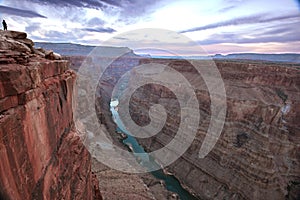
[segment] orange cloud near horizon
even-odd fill
[[[241,53],[279,53],[300,53],[300,40],[299,42],[279,43],[258,43],[244,44],[226,43],[216,44],[206,45],[202,45],[202,48],[209,54],[220,54]]]

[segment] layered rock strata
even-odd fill
[[[116,127],[111,118],[110,107],[109,103],[112,97],[112,91],[120,77],[137,65],[153,63],[167,65],[179,72],[190,82],[194,89],[199,103],[200,120],[197,135],[189,149],[177,161],[167,168],[169,172],[173,173],[184,185],[201,199],[300,199],[300,174],[299,111],[300,106],[299,91],[300,81],[299,66],[291,64],[281,64],[250,61],[215,61],[225,84],[227,108],[226,120],[221,136],[211,152],[203,160],[198,157],[199,150],[204,139],[210,122],[211,114],[210,108],[211,104],[209,92],[201,76],[189,62],[180,60],[129,58],[122,61],[118,60],[112,63],[100,81],[101,86],[96,96],[99,120],[106,126],[116,144],[120,144],[121,136],[115,133]],[[151,106],[158,103],[164,106],[168,115],[165,126],[155,137],[138,140],[149,152],[163,147],[171,141],[176,134],[180,123],[180,106],[176,97],[167,87],[153,84],[148,84],[135,91],[130,100],[130,113],[132,118],[138,125],[143,126],[149,124],[150,120],[148,114]],[[128,85],[134,86],[139,75],[138,71],[133,70],[132,79],[128,81]]]
[[[300,194],[300,175],[299,110],[300,106],[299,91],[300,81],[299,66],[292,64],[279,64],[250,61],[215,61],[225,84],[226,93],[227,111],[225,123],[221,136],[212,151],[203,160],[198,157],[199,150],[204,139],[210,122],[211,112],[210,108],[211,104],[209,93],[205,83],[193,66],[189,62],[181,60],[151,59],[141,59],[137,65],[150,63],[168,65],[180,73],[190,82],[194,89],[199,103],[200,120],[198,133],[189,149],[177,161],[167,168],[169,172],[173,173],[183,184],[201,199],[298,199]],[[141,126],[149,125],[150,119],[148,114],[151,106],[158,103],[164,106],[168,115],[165,126],[156,136],[138,141],[150,152],[163,147],[171,141],[177,132],[180,121],[180,106],[176,97],[167,87],[154,84],[148,84],[138,89],[130,98],[130,114],[135,123]],[[111,93],[117,81],[127,70],[131,70],[135,66],[124,68],[115,66],[119,74],[111,79],[109,75],[100,83],[106,87],[101,87],[98,98],[103,116],[101,120],[108,128],[112,134],[116,128],[109,116],[109,102],[111,98]],[[139,71],[132,70],[132,78],[127,85],[135,86]],[[120,139],[118,135],[113,135],[116,141]],[[140,74],[142,79],[147,79]]]
[[[0,38],[0,142],[0,199],[101,199],[98,182],[91,170],[91,158],[89,153],[83,145],[74,128],[72,106],[72,95],[75,78],[75,73],[69,69],[69,62],[62,60],[57,60],[61,57],[53,53],[35,49],[31,40],[26,38],[26,33],[11,31],[0,31]]]
[[[299,66],[280,64],[269,64],[260,62],[220,61],[216,62],[218,68],[224,81],[227,97],[227,113],[224,127],[221,136],[211,152],[203,160],[198,157],[199,149],[206,134],[210,119],[210,101],[209,92],[204,82],[196,72],[192,65],[185,61],[173,60],[156,60],[146,59],[142,63],[154,63],[168,65],[183,75],[194,86],[199,103],[201,117],[198,132],[194,141],[188,150],[174,163],[167,170],[171,172],[186,186],[191,189],[202,199],[300,199],[300,193],[300,109],[300,75]],[[180,107],[175,95],[167,88],[160,85],[149,84],[139,88],[132,96],[130,103],[130,113],[133,120],[141,126],[147,125],[150,121],[148,113],[151,106],[158,103],[164,106],[168,114],[167,122],[159,134],[153,137],[138,140],[149,152],[166,146],[173,138],[177,131],[180,121]],[[135,85],[139,73],[133,70],[133,78],[128,85]],[[148,77],[139,77],[143,79]]]
[[[92,164],[92,169],[99,179],[99,182],[103,199],[176,199],[176,195],[171,192],[167,191],[162,181],[156,179],[150,174],[133,174],[117,171],[106,166],[94,158]],[[125,150],[129,150],[122,143],[122,138],[121,134],[116,132],[117,126],[113,121],[109,106],[111,98],[113,87],[123,74],[128,71],[133,67],[139,64],[140,57],[135,55],[131,52],[123,56],[114,60],[114,61],[107,69],[100,80],[99,87],[97,91],[96,102],[99,120],[102,125],[102,129],[107,129],[108,136],[116,146]],[[91,57],[77,56],[66,56],[65,58],[71,61],[71,67],[77,71],[83,70],[79,68],[86,66],[85,62],[90,63],[87,67],[91,67],[90,74],[95,74],[97,68],[104,67],[105,63],[106,57],[102,57],[103,62],[94,63]],[[115,48],[107,47],[103,47],[106,53],[115,50]],[[82,117],[85,113],[88,117],[92,111],[87,112],[86,109],[82,109],[84,113],[83,113]],[[104,141],[97,141],[100,143]]]

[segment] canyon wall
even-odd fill
[[[92,160],[92,169],[99,179],[99,183],[103,199],[173,199],[177,199],[175,194],[167,190],[164,185],[163,181],[157,179],[149,173],[143,174],[134,174],[118,171],[105,165],[98,160],[96,155]],[[116,146],[127,151],[128,149],[122,142],[123,136],[119,133],[116,132],[117,127],[112,118],[112,114],[110,110],[110,104],[113,88],[122,75],[134,67],[138,65],[141,58],[133,53],[129,48],[122,48],[127,53],[113,60],[113,61],[104,72],[96,92],[96,106],[98,118],[102,129]],[[91,77],[100,76],[98,68],[104,68],[115,52],[119,52],[121,48],[108,47],[97,47],[97,50],[105,53],[86,57],[84,56],[65,56],[65,58],[71,61],[71,68],[78,72],[79,77],[85,67],[89,68],[90,76],[83,76],[80,78],[88,77],[88,81],[93,80]],[[82,121],[88,122],[90,114],[93,113],[94,109],[90,110],[83,108],[80,117],[87,116]],[[82,93],[87,96],[90,88],[81,87],[87,91]],[[99,139],[92,140],[100,144],[104,142],[98,138]],[[92,130],[90,133],[86,135],[88,138],[93,137]],[[106,145],[107,148],[112,145]]]
[[[166,169],[172,173],[187,187],[194,191],[200,199],[300,199],[300,193],[300,71],[300,67],[287,64],[269,64],[260,62],[232,61],[217,61],[216,64],[224,81],[227,97],[227,113],[224,127],[221,136],[211,152],[203,160],[198,157],[199,150],[207,131],[210,120],[210,96],[204,82],[191,64],[187,61],[144,59],[141,64],[154,63],[168,65],[182,74],[194,86],[199,103],[201,117],[198,132],[193,143],[180,159]],[[148,84],[138,89],[132,96],[130,103],[130,115],[137,125],[146,126],[150,121],[148,114],[150,107],[154,104],[158,103],[164,106],[168,115],[164,128],[156,136],[138,141],[149,151],[159,149],[167,145],[173,138],[177,131],[180,121],[180,106],[176,97],[168,88],[155,84]],[[129,82],[129,86],[135,84],[138,77],[142,79],[146,77],[133,70],[132,75],[133,79]]]
[[[11,31],[0,31],[0,38],[0,159],[0,199],[101,199],[98,182],[91,170],[91,158],[88,152],[77,135],[74,126],[72,108],[72,96],[75,74],[69,67],[69,61],[60,60],[60,56],[52,52],[34,48],[31,40],[27,38],[26,33]]]
[[[112,90],[120,77],[137,65],[153,63],[167,65],[179,72],[190,82],[194,89],[199,103],[200,120],[197,135],[189,149],[174,163],[165,169],[177,177],[181,183],[201,199],[300,199],[300,153],[299,126],[300,117],[299,112],[300,104],[299,91],[300,81],[299,66],[291,64],[279,64],[250,61],[215,61],[224,81],[226,92],[227,110],[225,124],[221,136],[211,152],[202,160],[198,156],[201,145],[206,135],[211,116],[211,102],[208,89],[201,76],[189,62],[183,60],[151,59],[140,58],[119,59],[115,60],[106,71],[100,81],[100,86],[96,98],[96,105],[100,122],[105,125],[116,145],[121,146],[122,135],[116,133],[116,126],[112,120],[110,109],[110,101],[112,97]],[[180,105],[174,94],[166,87],[155,84],[148,84],[138,89],[130,98],[130,113],[132,118],[139,126],[146,126],[150,121],[148,114],[151,106],[157,103],[163,105],[167,113],[167,121],[160,133],[150,138],[138,140],[149,152],[163,147],[171,141],[177,132],[180,121]],[[134,86],[137,78],[148,78],[133,69],[131,79],[127,81],[129,87]]]

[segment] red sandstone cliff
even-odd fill
[[[61,58],[55,53],[33,48],[33,42],[26,38],[26,33],[10,31],[0,31],[0,38],[0,160],[0,199],[10,199],[14,200],[25,199],[101,199],[98,183],[91,170],[91,158],[73,128],[72,107],[72,91],[76,73],[69,69],[69,62],[62,60],[56,60]]]

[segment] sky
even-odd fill
[[[44,0],[0,0],[0,19],[5,19],[8,25],[8,29],[27,32],[29,38],[35,41],[58,42],[68,42],[93,45],[100,45],[104,41],[128,31],[144,28],[160,28],[169,30],[185,36],[201,46],[209,54],[219,53],[223,54],[249,52],[262,53],[300,53],[300,0],[150,0]],[[182,46],[178,43],[177,48],[182,50],[187,55],[194,55],[193,45]]]

